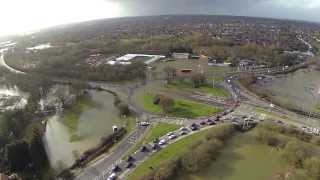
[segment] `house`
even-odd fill
[[[189,59],[190,54],[188,53],[173,53],[172,56],[173,58],[178,59]]]
[[[253,60],[243,59],[239,61],[239,66],[242,67],[250,66],[254,65],[254,61]]]

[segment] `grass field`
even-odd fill
[[[269,180],[274,178],[277,173],[288,170],[289,166],[281,157],[282,151],[255,141],[252,136],[253,131],[248,133],[240,134],[232,138],[223,148],[218,158],[204,169],[194,174],[185,174],[175,178],[177,180]],[[176,156],[182,155],[189,146],[193,143],[205,137],[206,133],[211,130],[207,130],[188,137],[170,145],[165,149],[161,150],[159,153],[152,155],[149,159],[144,162],[129,176],[128,180],[137,180],[151,171],[149,167],[157,168],[162,163]]]
[[[161,137],[169,132],[174,131],[180,128],[181,126],[173,124],[163,123],[159,123],[155,125],[154,125],[147,133],[141,141],[140,141],[131,149],[130,150],[128,154],[129,155],[133,153],[139,149],[142,145],[153,141],[155,139]]]
[[[68,128],[71,133],[77,131],[78,125],[79,117],[81,113],[82,112],[87,109],[95,107],[95,104],[91,99],[84,97],[82,98],[80,98],[77,104],[71,108],[66,111],[63,116],[63,122]]]
[[[212,163],[208,168],[198,173],[191,175],[185,175],[176,179],[183,180],[252,180],[268,180],[273,179],[277,172],[285,170],[288,166],[286,162],[282,160],[281,156],[281,152],[266,145],[259,144],[252,141],[250,141],[250,135],[247,133],[236,137],[231,140],[224,149],[224,150],[219,157],[216,162]]]
[[[174,116],[177,117],[190,118],[194,118],[204,116],[208,116],[222,111],[224,109],[217,107],[216,107],[201,103],[189,100],[183,99],[175,99],[175,104],[174,106],[168,115]],[[160,106],[158,105],[153,104],[153,99],[154,95],[150,93],[143,93],[139,99],[141,104],[142,104],[145,109],[146,110],[152,113],[159,114],[163,114],[163,112]]]
[[[193,91],[199,92],[210,95],[218,97],[226,98],[224,97],[230,97],[230,95],[228,91],[222,88],[216,87],[214,87],[214,88],[208,85],[205,85],[198,88],[192,88],[192,84],[191,83],[187,83],[173,82],[174,83],[170,83],[167,87],[170,89],[180,90]]]
[[[139,178],[147,174],[151,171],[150,167],[156,168],[157,167],[162,163],[175,157],[182,154],[195,142],[201,140],[205,138],[208,132],[213,130],[218,127],[214,127],[214,128],[206,130],[203,131],[189,136],[168,146],[168,147],[155,154],[151,155],[151,157],[144,162],[134,170],[134,172],[129,175],[128,180],[139,180]]]

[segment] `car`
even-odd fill
[[[140,150],[142,152],[147,152],[148,150],[149,149],[145,146],[142,146]]]
[[[167,133],[167,137],[168,136],[174,135],[174,132],[171,132]]]
[[[128,162],[125,167],[128,169],[132,167],[133,167],[134,164],[132,162]]]
[[[182,131],[188,131],[190,130],[186,127],[182,127],[179,129],[182,133]]]
[[[214,125],[217,124],[213,121],[209,119],[207,121],[208,126],[209,125]]]
[[[140,121],[140,126],[149,126],[150,124],[150,122],[142,121],[141,123]]]
[[[113,173],[121,171],[121,169],[118,165],[114,165],[111,170]]]
[[[132,156],[128,156],[127,161],[128,162],[133,162],[135,160]]]
[[[194,131],[198,130],[198,126],[192,126],[189,128],[193,131]]]
[[[200,124],[200,125],[204,125],[203,126],[207,124],[205,121],[201,121]]]
[[[177,135],[175,134],[173,134],[169,136],[169,139],[173,140],[171,139],[176,139],[177,137]]]
[[[161,146],[165,145],[167,142],[165,139],[161,139],[163,140],[160,140],[158,144]]]
[[[180,131],[179,135],[180,133],[180,136],[187,135],[188,133],[188,131]]]
[[[116,173],[112,173],[107,179],[108,180],[116,180],[117,178]]]
[[[152,145],[152,149],[155,150],[161,149],[160,148],[160,146],[156,143]]]

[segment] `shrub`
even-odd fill
[[[282,153],[283,158],[296,167],[302,167],[303,163],[307,157],[308,158],[310,156],[309,152],[305,146],[301,143],[297,141],[293,140],[289,142],[288,142],[283,150],[283,155]]]

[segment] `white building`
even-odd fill
[[[126,54],[126,55],[119,57],[114,60],[109,61],[108,64],[112,65],[119,64],[124,65],[128,65],[132,63],[135,59],[135,58],[142,57],[149,58],[145,61],[144,62],[145,64],[149,64],[164,58],[166,57],[162,55],[156,55],[140,54]]]

